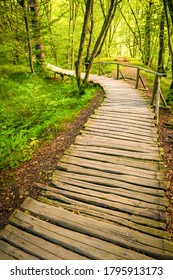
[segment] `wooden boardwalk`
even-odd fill
[[[124,81],[119,81],[109,78],[91,75],[90,79],[104,88],[106,95],[104,102],[89,119],[80,135],[76,139],[75,143],[70,147],[57,165],[57,169],[53,173],[51,187],[40,184],[35,185],[42,191],[37,200],[28,197],[21,206],[10,218],[9,223],[0,233],[0,259],[18,259],[22,260],[51,259],[80,260],[85,259],[112,260],[167,259],[173,259],[173,243],[169,234],[165,231],[166,223],[166,209],[168,202],[165,197],[164,167],[157,141],[157,134],[154,122],[154,116],[147,101],[134,89]],[[54,71],[59,72],[65,71],[59,68],[52,67]],[[66,75],[74,75],[74,72],[66,70]]]

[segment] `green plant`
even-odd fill
[[[35,75],[31,75],[28,68],[23,66],[2,66],[0,69],[0,101],[2,105],[0,109],[0,160],[0,168],[13,168],[17,166],[22,162],[31,158],[34,150],[41,142],[51,138],[55,134],[64,129],[66,122],[74,120],[82,108],[84,108],[91,99],[96,91],[96,87],[90,87],[85,90],[85,94],[81,96],[78,93],[78,89],[75,80],[67,80],[65,84],[61,81],[48,78],[43,78]]]

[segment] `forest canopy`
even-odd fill
[[[80,64],[79,59],[80,53],[82,62],[97,58],[105,57],[114,58],[117,56],[130,56],[139,59],[146,65],[154,69],[158,69],[162,72],[172,73],[172,29],[173,9],[171,0],[139,0],[141,1],[133,0],[63,0],[5,0],[0,2],[0,11],[1,15],[0,22],[0,65],[7,62],[13,64],[30,61],[30,67],[32,72],[40,70],[45,61],[74,70],[76,60]]]

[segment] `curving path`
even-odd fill
[[[37,201],[28,197],[18,210],[12,215],[6,228],[0,232],[0,259],[57,259],[64,259],[68,260],[77,259],[95,259],[99,260],[126,259],[173,259],[173,243],[169,234],[165,231],[166,223],[166,208],[168,203],[165,197],[164,167],[161,154],[157,141],[157,133],[154,121],[154,115],[149,107],[149,103],[138,92],[125,82],[90,74],[90,80],[101,85],[105,92],[106,97],[103,103],[89,119],[84,128],[58,164],[56,169],[53,173],[51,186],[37,184],[36,186],[41,189],[41,194]],[[59,74],[74,76],[74,72],[49,65],[52,70]]]

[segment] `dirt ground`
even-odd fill
[[[0,173],[0,230],[7,224],[9,217],[15,209],[19,207],[26,197],[30,196],[34,198],[38,196],[38,191],[32,186],[36,182],[49,184],[51,175],[57,164],[58,160],[62,157],[65,150],[74,142],[75,138],[80,132],[89,117],[99,105],[100,101],[103,97],[103,93],[97,93],[87,108],[82,111],[76,120],[71,123],[67,123],[65,131],[53,138],[50,142],[43,145],[37,149],[32,160],[21,164],[20,167],[14,170],[2,170]],[[169,110],[160,110],[160,121],[158,127],[159,142],[164,151],[164,160],[166,167],[166,179],[168,187],[167,188],[166,194],[169,200],[169,206],[167,212],[167,230],[173,235],[173,129],[169,128],[167,124],[169,119],[173,118]],[[130,73],[126,73],[129,75],[134,75],[133,71],[129,68]],[[151,89],[146,93],[149,97],[151,94]]]

